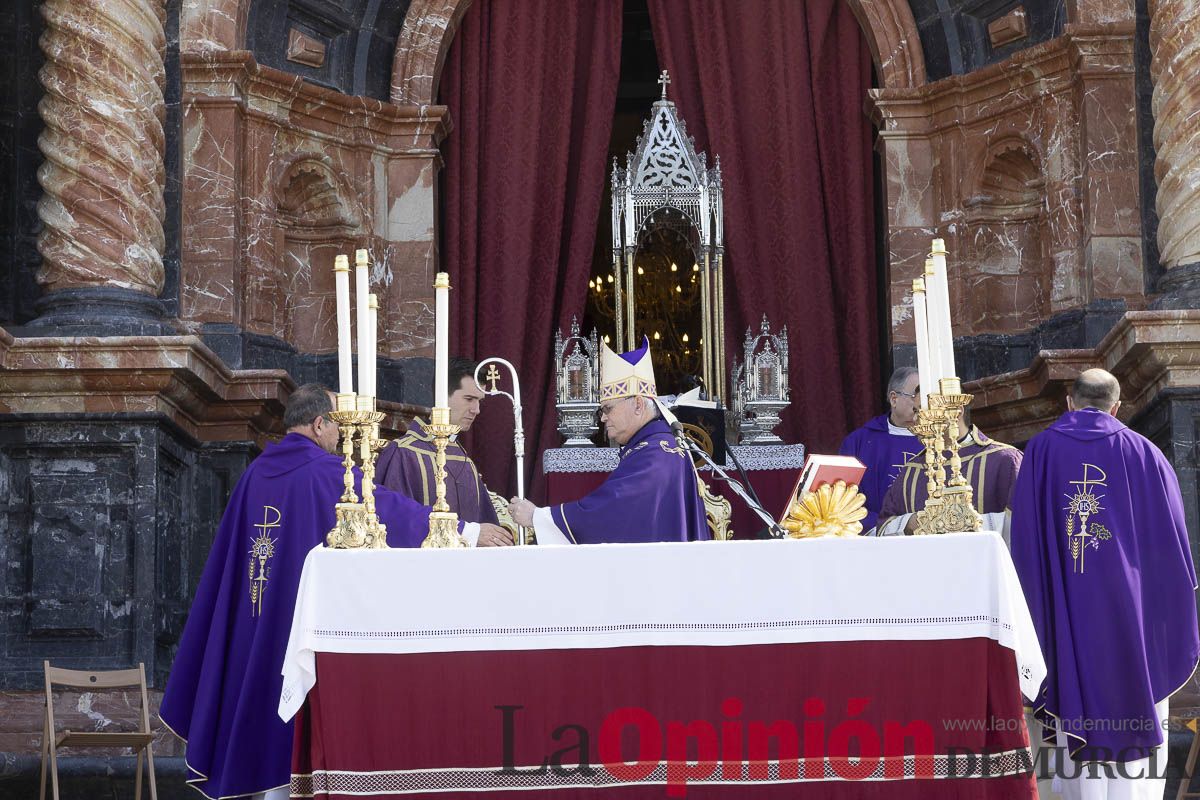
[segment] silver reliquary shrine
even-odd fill
[[[788,360],[788,346],[786,325],[778,334],[771,334],[768,320],[764,314],[760,334],[755,336],[747,329],[744,347],[744,361],[739,363],[735,355],[731,389],[734,400],[733,405],[741,442],[745,444],[779,444],[783,441],[772,432],[780,423],[780,413],[789,405]]]
[[[658,81],[663,85],[662,98],[654,103],[634,152],[627,155],[623,169],[614,157],[611,181],[612,229],[612,275],[614,286],[615,350],[634,350],[640,343],[642,334],[651,332],[635,330],[638,317],[635,258],[659,228],[675,230],[689,245],[700,280],[701,326],[699,343],[703,389],[707,399],[717,401],[725,385],[722,184],[719,156],[712,170],[708,168],[705,153],[697,153],[673,102],[667,99],[668,74],[665,70]]]
[[[599,406],[599,344],[595,328],[587,339],[581,336],[578,318],[573,317],[569,336],[564,340],[559,330],[555,332],[554,353],[556,374],[558,430],[565,438],[564,447],[593,447],[591,437],[599,431],[597,413]]]

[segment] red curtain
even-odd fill
[[[834,452],[842,436],[877,412],[880,404],[877,290],[874,242],[871,130],[863,108],[871,80],[870,53],[857,22],[843,0],[648,0],[660,64],[671,72],[670,92],[699,148],[721,158],[725,200],[727,353],[739,352],[747,326],[757,333],[764,312],[775,330],[787,324],[790,348],[791,403],[777,432],[788,442],[803,441],[812,452]]]
[[[476,0],[466,13],[449,52],[440,85],[441,99],[449,108],[454,126],[445,143],[444,265],[451,277],[451,351],[479,358],[499,355],[514,363],[522,380],[527,486],[535,502],[545,497],[538,460],[543,449],[559,445],[554,394],[553,335],[576,314],[582,318],[600,207],[607,184],[606,159],[618,87],[622,0],[520,0]],[[491,489],[505,494],[516,486],[512,447],[513,415],[502,399],[487,400],[466,443]]]

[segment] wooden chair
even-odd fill
[[[150,794],[151,800],[157,800],[152,749],[153,732],[150,727],[147,688],[143,663],[135,669],[104,671],[85,671],[55,668],[45,661],[45,706],[39,800],[46,800],[46,766],[49,759],[53,800],[59,800],[59,783],[57,759],[57,750],[61,747],[133,748],[137,750],[137,762],[135,800],[141,800],[143,755],[148,763]],[[141,699],[140,725],[138,731],[97,731],[77,732],[68,730],[58,733],[55,728],[53,696],[52,690],[55,685],[87,690],[138,687]]]

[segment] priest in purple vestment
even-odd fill
[[[975,510],[983,516],[983,529],[999,532],[1008,541],[1010,499],[1022,461],[1022,452],[1016,448],[989,438],[974,426],[969,426],[963,417],[959,420],[959,450],[962,474],[972,488]],[[885,495],[881,507],[875,535],[890,535],[911,534],[916,522],[916,512],[923,509],[928,498],[923,448],[905,464]]]
[[[1144,775],[1153,754],[1159,776],[1165,771],[1165,724],[1168,697],[1189,679],[1200,655],[1195,592],[1196,580],[1177,475],[1160,449],[1116,419],[1120,388],[1112,374],[1095,368],[1079,376],[1068,399],[1068,411],[1029,443],[1013,497],[1011,543],[1012,555],[1047,664],[1048,675],[1032,705],[1046,733],[1070,754],[1069,777],[1084,761],[1125,762],[1120,773],[1065,781],[1065,796],[1163,797],[1164,780],[1147,777],[1118,789],[1111,784]]]
[[[432,505],[436,499],[434,468],[436,450],[433,437],[426,429],[427,422],[419,418],[413,420],[405,434],[385,447],[378,458],[375,478],[378,484],[402,493],[426,505]],[[446,447],[446,501],[462,521],[500,524],[487,489],[475,464],[458,442],[453,440]],[[460,433],[469,430],[479,412],[484,393],[475,380],[476,361],[454,356],[448,363],[448,386],[455,387],[448,399],[451,423],[460,427]],[[474,546],[513,545],[512,535],[500,527],[481,529],[480,539],[468,541]]]
[[[340,430],[326,416],[333,408],[331,393],[316,383],[299,387],[289,398],[284,418],[287,436],[270,446],[248,466],[233,491],[209,555],[176,654],[160,710],[162,722],[185,741],[189,783],[209,798],[238,798],[270,791],[289,785],[293,726],[280,720],[276,711],[282,686],[281,667],[291,626],[297,588],[305,557],[335,525],[335,505],[343,493],[344,466],[336,451]],[[430,509],[400,494],[381,488],[376,491],[377,510],[391,547],[418,547],[427,534]],[[354,474],[361,491],[361,474]]]
[[[867,517],[862,520],[863,529],[869,536],[874,527],[885,495],[905,463],[922,450],[920,441],[909,428],[916,422],[919,401],[918,370],[913,367],[900,367],[894,371],[888,384],[889,413],[873,418],[845,438],[839,450],[840,455],[854,456],[867,467],[858,489],[866,496]]]
[[[540,508],[525,500],[513,498],[509,506],[512,517],[521,525],[534,527],[539,544],[690,541],[711,539],[698,486],[698,479],[689,453],[681,447],[664,418],[665,411],[658,405],[648,340],[644,337],[641,349],[618,355],[604,345],[601,362],[600,415],[610,441],[620,445],[618,465],[601,486],[578,501]]]

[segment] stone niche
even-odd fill
[[[970,378],[1025,368],[1048,338],[1077,347],[1093,347],[1124,310],[1146,307],[1135,116],[1127,111],[1135,106],[1132,20],[1113,23],[1069,26],[1063,36],[1021,51],[1000,63],[915,88],[874,90],[873,99],[885,172],[893,349],[899,363],[912,362],[911,284],[921,272],[932,237],[944,238],[949,252],[950,290],[961,376]]]
[[[432,282],[437,269],[435,191],[440,155],[437,147],[448,129],[443,106],[397,106],[316,86],[290,74],[256,64],[248,52],[183,53],[183,188],[180,325],[186,332],[200,334],[231,366],[245,368],[285,367],[301,380],[320,378],[329,383],[335,374],[336,315],[332,269],[335,255],[365,248],[373,254],[372,284],[380,299],[380,393],[402,402],[428,403],[425,360],[433,353]]]
[[[1049,222],[1043,199],[1045,179],[1031,145],[1018,136],[996,142],[989,150],[975,190],[965,199],[963,247],[959,267],[963,273],[962,315],[957,321],[962,327],[975,333],[1002,333],[1032,328],[1049,315],[1051,288],[1049,278],[1053,271],[1049,258]]]

